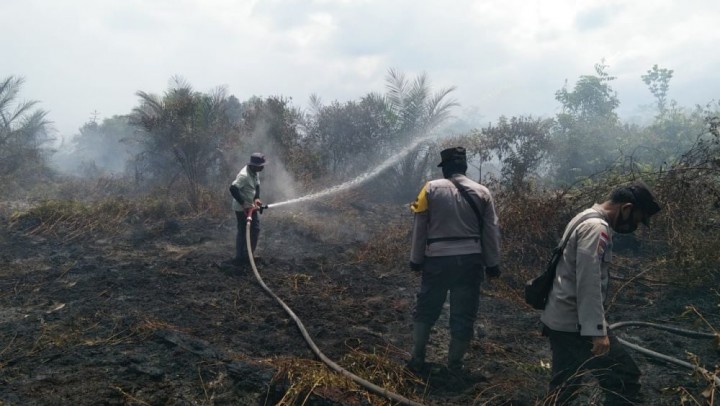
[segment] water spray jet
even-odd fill
[[[292,199],[281,202],[268,204],[267,208],[315,200],[319,198],[328,196],[360,185],[376,176],[386,169],[390,167],[397,162],[397,160],[405,156],[419,145],[432,137],[432,135],[427,135],[416,140],[396,154],[388,158],[372,170],[365,173],[351,180],[316,193],[297,198]]]

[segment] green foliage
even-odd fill
[[[709,113],[698,107],[690,113],[674,108],[666,111],[662,116],[658,116],[650,126],[637,131],[638,135],[634,139],[635,143],[631,145],[629,151],[636,161],[648,163],[655,169],[668,168],[676,164],[685,152],[692,148],[699,134],[703,133],[706,125],[706,118]]]
[[[134,163],[136,179],[141,180],[148,175],[158,182],[172,184],[178,175],[182,176],[190,204],[194,207],[198,207],[202,187],[217,179],[217,174],[226,172],[225,161],[220,149],[234,133],[234,128],[228,113],[228,107],[232,102],[226,97],[224,89],[220,88],[209,95],[193,91],[192,87],[181,79],[174,78],[173,83],[162,98],[142,91],[137,93],[142,103],[132,111],[131,122],[141,129],[136,140],[141,145],[141,152],[135,158]]]
[[[550,145],[550,132],[554,123],[552,119],[534,119],[530,117],[513,117],[509,120],[503,115],[495,126],[491,125],[482,130],[482,134],[486,139],[485,150],[494,154],[502,164],[501,174],[504,184],[510,189],[516,191],[528,189],[528,177],[534,174],[540,167],[548,152]]]
[[[673,75],[673,70],[669,70],[665,68],[659,68],[657,64],[654,64],[651,70],[648,70],[646,75],[642,75],[641,77],[643,81],[648,87],[651,93],[655,96],[658,110],[658,116],[661,117],[665,114],[667,107],[667,95],[669,88],[669,83]]]
[[[371,163],[377,159],[379,153],[389,154],[392,128],[385,100],[379,95],[369,94],[357,102],[349,101],[343,104],[336,101],[324,107],[318,98],[312,98],[313,110],[307,122],[307,135],[303,143],[308,151],[312,151],[317,166],[330,174],[335,179],[344,179],[368,170]]]
[[[553,162],[557,179],[560,183],[571,184],[581,178],[602,170],[614,161],[619,154],[619,147],[624,134],[615,110],[619,105],[619,100],[609,83],[615,79],[606,72],[607,65],[601,63],[595,65],[596,75],[581,76],[571,92],[566,87],[556,92],[556,98],[562,105],[562,112],[557,115],[557,127],[553,133],[554,153]]]
[[[283,97],[272,96],[265,99],[253,97],[241,104],[241,110],[238,139],[245,140],[244,149],[244,161],[252,152],[263,151],[268,157],[268,172],[275,172],[281,161],[293,173],[304,175],[312,161],[309,157],[311,154],[302,143],[301,136],[298,129],[302,121],[302,116],[298,109],[291,106],[291,100]]]
[[[283,97],[272,96],[265,99],[254,97],[242,104],[242,110],[240,130],[251,139],[249,147],[257,149],[261,147],[253,144],[256,143],[265,145],[272,144],[276,155],[282,159],[290,156],[292,149],[298,145],[299,134],[297,128],[301,117],[299,111],[291,106],[291,100]]]
[[[575,121],[580,121],[589,124],[596,121],[604,123],[609,121],[612,122],[617,120],[617,115],[615,110],[619,105],[619,100],[616,93],[611,89],[610,82],[617,78],[609,75],[605,70],[609,67],[602,62],[595,65],[595,69],[596,75],[587,75],[581,76],[572,91],[568,91],[567,86],[556,92],[556,99],[562,104],[563,110],[563,114],[569,115],[568,119]]]
[[[50,140],[48,133],[50,122],[46,119],[47,113],[40,109],[35,109],[38,101],[18,101],[20,91],[25,79],[10,76],[0,80],[0,177],[19,174],[24,175],[29,172],[39,173],[45,171],[47,150],[43,150],[43,145]]]

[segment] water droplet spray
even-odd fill
[[[420,144],[429,139],[431,135],[419,138],[403,149],[394,155],[390,157],[373,169],[351,180],[324,190],[319,192],[301,197],[288,200],[281,202],[269,204],[267,208],[275,207],[297,203],[315,200],[319,198],[328,196],[338,192],[350,189],[359,185],[371,179],[376,176],[384,170],[396,163],[398,159],[406,155]]]

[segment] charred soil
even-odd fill
[[[154,221],[126,222],[114,230],[69,234],[61,228],[37,232],[37,224],[1,220],[0,246],[0,405],[257,405],[286,404],[337,405],[394,404],[388,400],[370,393],[329,371],[310,350],[291,317],[260,287],[251,270],[228,263],[234,248],[234,217],[195,216]],[[465,360],[470,374],[461,379],[442,372],[448,344],[447,311],[434,328],[427,356],[436,367],[428,376],[416,377],[403,369],[411,344],[412,308],[420,277],[406,268],[406,253],[393,254],[387,234],[406,235],[412,221],[404,207],[399,207],[361,208],[360,218],[343,223],[328,214],[310,216],[270,210],[262,216],[258,271],[266,284],[296,313],[321,351],[346,369],[417,402],[436,405],[504,404],[527,405],[542,403],[549,378],[549,345],[540,332],[538,314],[522,303],[517,279],[506,273],[500,279],[483,284],[477,335]],[[639,280],[616,280],[610,321],[641,320],[705,331],[720,325],[717,284],[690,288]],[[642,383],[647,404],[706,404],[714,392],[707,379],[683,369],[634,353],[643,374]],[[646,329],[628,327],[617,334],[638,344],[684,360],[694,360],[712,370],[717,369],[718,345]],[[600,395],[590,379],[586,399],[591,403]],[[641,265],[628,259],[623,265],[630,269]],[[398,251],[409,240],[400,237]]]

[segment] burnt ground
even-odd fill
[[[111,232],[66,235],[60,228],[44,233],[33,232],[32,224],[10,224],[7,217],[0,219],[0,405],[255,405],[288,404],[330,405],[394,404],[335,379],[316,380],[303,389],[303,377],[330,375],[307,346],[293,320],[259,285],[252,274],[226,264],[234,249],[234,219],[203,216],[127,224]],[[384,246],[369,249],[367,244],[380,240],[389,232],[409,230],[411,219],[403,206],[378,209],[361,208],[360,217],[347,219],[280,208],[263,213],[259,271],[266,284],[295,311],[322,352],[349,370],[381,384],[389,383],[402,395],[417,402],[435,405],[500,404],[529,405],[541,403],[548,378],[549,345],[539,332],[538,313],[521,304],[512,274],[484,285],[478,324],[485,335],[474,341],[465,362],[472,375],[461,382],[450,378],[440,369],[421,380],[401,372],[411,344],[411,313],[419,277],[406,269],[405,253],[396,261],[383,260]],[[720,326],[718,283],[691,288],[642,281],[626,284],[614,300],[611,321],[641,320],[705,331]],[[702,394],[709,382],[683,369],[633,353],[642,371],[647,405],[709,404]],[[688,361],[690,352],[711,370],[717,367],[717,342],[694,340],[647,329],[626,328],[618,335],[654,350]],[[446,311],[434,329],[427,359],[442,365],[448,342]],[[583,403],[597,402],[598,394],[591,379]],[[627,259],[623,267],[640,266]]]

